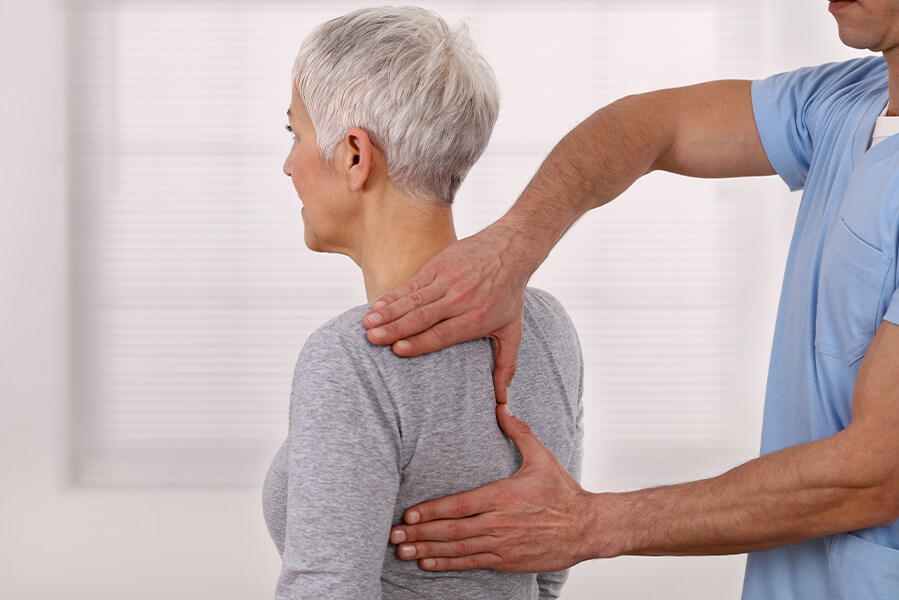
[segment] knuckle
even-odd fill
[[[476,306],[469,312],[472,322],[478,327],[483,327],[487,325],[489,318],[489,309],[485,306]]]
[[[422,557],[434,556],[434,547],[431,543],[427,542],[420,542],[415,544],[416,551],[415,556]]]
[[[469,282],[459,281],[451,292],[451,299],[453,303],[463,305],[471,303],[474,299],[476,295],[476,287],[468,283]]]
[[[507,507],[514,506],[519,500],[518,495],[510,492],[502,492],[497,494],[495,501],[498,507]],[[499,531],[509,528],[509,520],[503,516],[497,516],[493,522],[493,531]]]
[[[433,310],[429,306],[425,305],[426,306],[419,306],[416,310],[416,317],[420,324],[426,325],[432,323],[433,315]]]
[[[474,569],[483,567],[483,561],[481,555],[471,555],[465,557],[464,560],[467,567]]]
[[[445,323],[441,322],[434,325],[431,329],[433,333],[436,338],[442,341],[447,341],[451,339],[453,333],[452,328]]]
[[[446,533],[449,539],[454,540],[460,539],[465,536],[465,530],[464,526],[460,523],[456,521],[451,521],[447,523],[446,529]]]
[[[450,510],[452,517],[459,518],[468,516],[470,508],[470,506],[468,502],[462,498],[458,498],[453,500]]]
[[[472,547],[470,542],[466,540],[462,540],[455,542],[453,549],[455,554],[459,556],[465,556],[471,554]]]
[[[516,419],[515,425],[523,435],[533,435],[531,428],[525,422],[520,419]]]
[[[430,264],[426,264],[419,273],[420,283],[422,287],[438,284],[439,286],[439,278],[441,274],[436,267]]]
[[[409,279],[396,289],[398,296],[407,295],[412,294],[422,287],[422,282],[419,274]]]
[[[419,307],[424,303],[424,299],[422,295],[417,290],[412,292],[407,296],[414,307]]]
[[[497,379],[507,387],[515,377],[516,368],[514,365],[510,367],[498,367],[497,375]]]

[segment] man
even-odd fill
[[[761,457],[712,479],[628,493],[592,494],[582,490],[520,420],[498,410],[500,424],[522,450],[523,466],[515,476],[466,493],[411,507],[391,537],[401,556],[431,570],[489,568],[526,571],[554,571],[586,559],[623,555],[693,555],[749,552],[743,598],[899,598],[899,410],[899,297],[896,265],[899,242],[899,137],[884,133],[899,113],[899,0],[829,0],[843,43],[884,55],[779,75],[759,82],[722,81],[624,98],[595,113],[559,142],[512,209],[484,232],[456,243],[426,265],[417,276],[375,304],[364,320],[372,343],[393,343],[397,354],[412,356],[488,334],[496,341],[495,387],[501,404],[514,373],[524,284],[568,228],[583,214],[615,198],[641,176],[658,169],[702,178],[779,174],[792,189],[804,189],[780,301],[767,389]]]

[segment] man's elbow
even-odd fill
[[[875,521],[874,525],[883,527],[890,526],[899,519],[899,473],[895,473],[880,485],[877,494],[877,500],[873,508],[872,516]]]
[[[856,502],[853,510],[859,521],[852,529],[859,529],[867,527],[883,527],[891,525],[899,519],[899,469],[893,470],[882,470],[874,477],[869,478],[865,483],[857,487]]]

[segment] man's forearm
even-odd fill
[[[567,134],[550,153],[516,203],[495,226],[510,233],[512,243],[528,250],[521,257],[539,266],[566,231],[585,213],[618,197],[643,175],[656,169],[697,177],[727,177],[773,174],[755,125],[749,81],[717,81],[697,85],[625,97],[597,111]]]
[[[834,437],[793,447],[751,461],[715,478],[677,485],[619,494],[597,494],[593,499],[591,538],[587,543],[592,558],[608,557],[626,554],[647,555],[690,555],[727,554],[761,550],[807,540],[829,534],[888,524],[897,517],[895,503],[883,479],[859,468],[857,453],[845,450],[859,447],[848,442],[853,433],[847,430]]]
[[[538,259],[534,268],[544,260],[555,245],[574,223],[589,210],[603,205],[618,196],[649,170],[665,146],[665,135],[662,129],[652,127],[651,122],[641,112],[641,106],[647,100],[629,96],[594,113],[565,136],[554,148],[512,208],[496,225],[511,231],[519,244]]]

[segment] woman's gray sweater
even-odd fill
[[[389,348],[369,344],[361,321],[369,305],[352,309],[322,326],[307,339],[296,364],[291,393],[288,437],[274,459],[264,485],[263,500],[266,523],[284,562],[275,595],[282,600],[463,599],[515,600],[557,598],[565,573],[539,575],[482,570],[434,573],[421,570],[416,561],[400,561],[388,539],[390,527],[401,522],[404,510],[420,502],[471,489],[514,474],[520,465],[520,454],[496,423],[492,376],[492,344],[485,338],[416,358],[400,358]],[[547,292],[529,288],[525,294],[523,333],[516,374],[509,393],[511,411],[526,422],[576,478],[579,474],[582,455],[582,415],[583,363],[575,327],[559,302]]]

